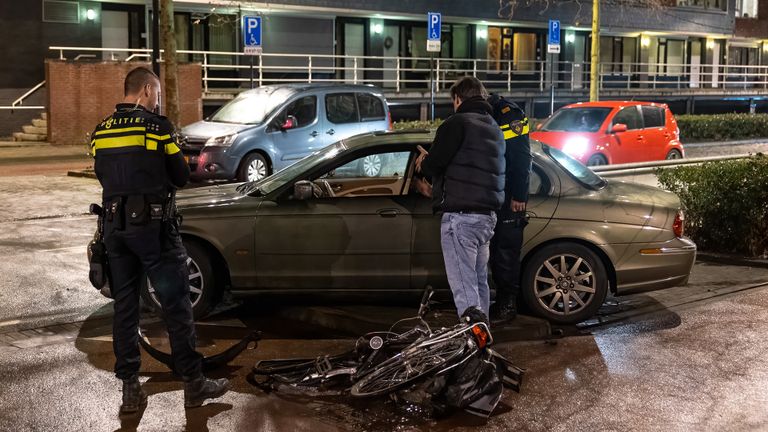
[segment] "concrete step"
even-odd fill
[[[47,112],[42,112],[40,116],[41,119],[43,120],[47,120]]]
[[[40,134],[30,134],[22,132],[17,132],[13,134],[14,141],[28,141],[33,142],[46,141],[48,135]]]
[[[35,127],[46,128],[47,130],[47,120],[41,119],[34,119],[33,121],[32,119],[32,123]]]
[[[38,127],[30,125],[26,125],[22,127],[24,133],[28,134],[47,135],[47,128]]]

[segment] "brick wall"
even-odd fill
[[[749,38],[768,38],[768,0],[759,0],[758,5],[758,14],[757,18],[736,18],[735,32],[735,36]]]
[[[135,62],[73,62],[54,60],[46,60],[46,83],[48,94],[48,139],[53,144],[80,144],[86,142],[86,134],[90,133],[101,120],[115,110],[114,106],[123,99],[123,81],[129,71],[138,66],[145,66],[151,69],[151,65]],[[201,66],[197,64],[180,64],[178,81],[180,93],[181,126],[198,121],[202,119],[202,101]]]

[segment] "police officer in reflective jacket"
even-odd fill
[[[168,119],[156,113],[159,107],[160,81],[149,69],[139,67],[129,72],[124,83],[124,101],[116,106],[115,112],[99,124],[93,133],[91,144],[96,174],[103,188],[103,206],[104,240],[110,265],[112,294],[114,301],[113,347],[116,358],[115,373],[123,382],[121,414],[135,413],[146,403],[147,397],[138,379],[141,358],[138,337],[140,280],[147,275],[160,301],[171,344],[175,370],[184,380],[185,408],[201,406],[206,399],[219,397],[227,391],[229,384],[226,379],[210,380],[202,375],[201,365],[202,357],[196,350],[196,339],[190,297],[186,251],[181,242],[172,205],[172,191],[186,185],[190,172],[177,144],[173,126]]]
[[[491,320],[498,322],[507,321],[516,318],[517,308],[516,302],[520,289],[520,259],[524,229],[527,224],[526,210],[532,159],[529,140],[529,122],[524,112],[514,103],[496,94],[491,94],[487,101],[493,108],[493,116],[502,130],[506,144],[505,156],[506,170],[504,203],[498,213],[494,236],[491,241],[489,262],[496,290],[496,300],[491,309]]]

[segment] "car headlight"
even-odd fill
[[[205,146],[230,146],[234,141],[239,134],[235,133],[229,135],[214,137],[209,138],[206,142]]]
[[[573,156],[579,157],[584,155],[588,151],[589,141],[586,137],[574,137],[567,140],[563,148],[564,152]]]

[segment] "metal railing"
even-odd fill
[[[24,100],[36,92],[45,85],[46,81],[42,81],[35,86],[24,94],[18,98],[9,106],[0,106],[0,110],[9,110],[13,113],[16,109],[28,109],[43,110],[47,107],[43,106],[24,106],[23,104]]]
[[[328,54],[283,54],[267,53],[253,57],[240,52],[180,50],[176,52],[182,61],[193,61],[201,63],[204,92],[233,90],[258,85],[300,82],[371,84],[397,92],[429,90],[431,73],[438,92],[446,90],[455,79],[465,74],[479,77],[489,89],[543,91],[553,84],[557,89],[578,92],[589,89],[590,63],[556,62],[483,59],[332,55]],[[768,66],[649,63],[602,63],[598,74],[600,89],[651,91],[672,89],[768,90]],[[59,52],[59,59],[67,60],[66,54],[73,54],[75,60],[94,52],[107,53],[112,60],[124,55],[124,61],[139,59],[148,60],[151,56],[151,49],[124,49],[54,46],[49,49]]]

